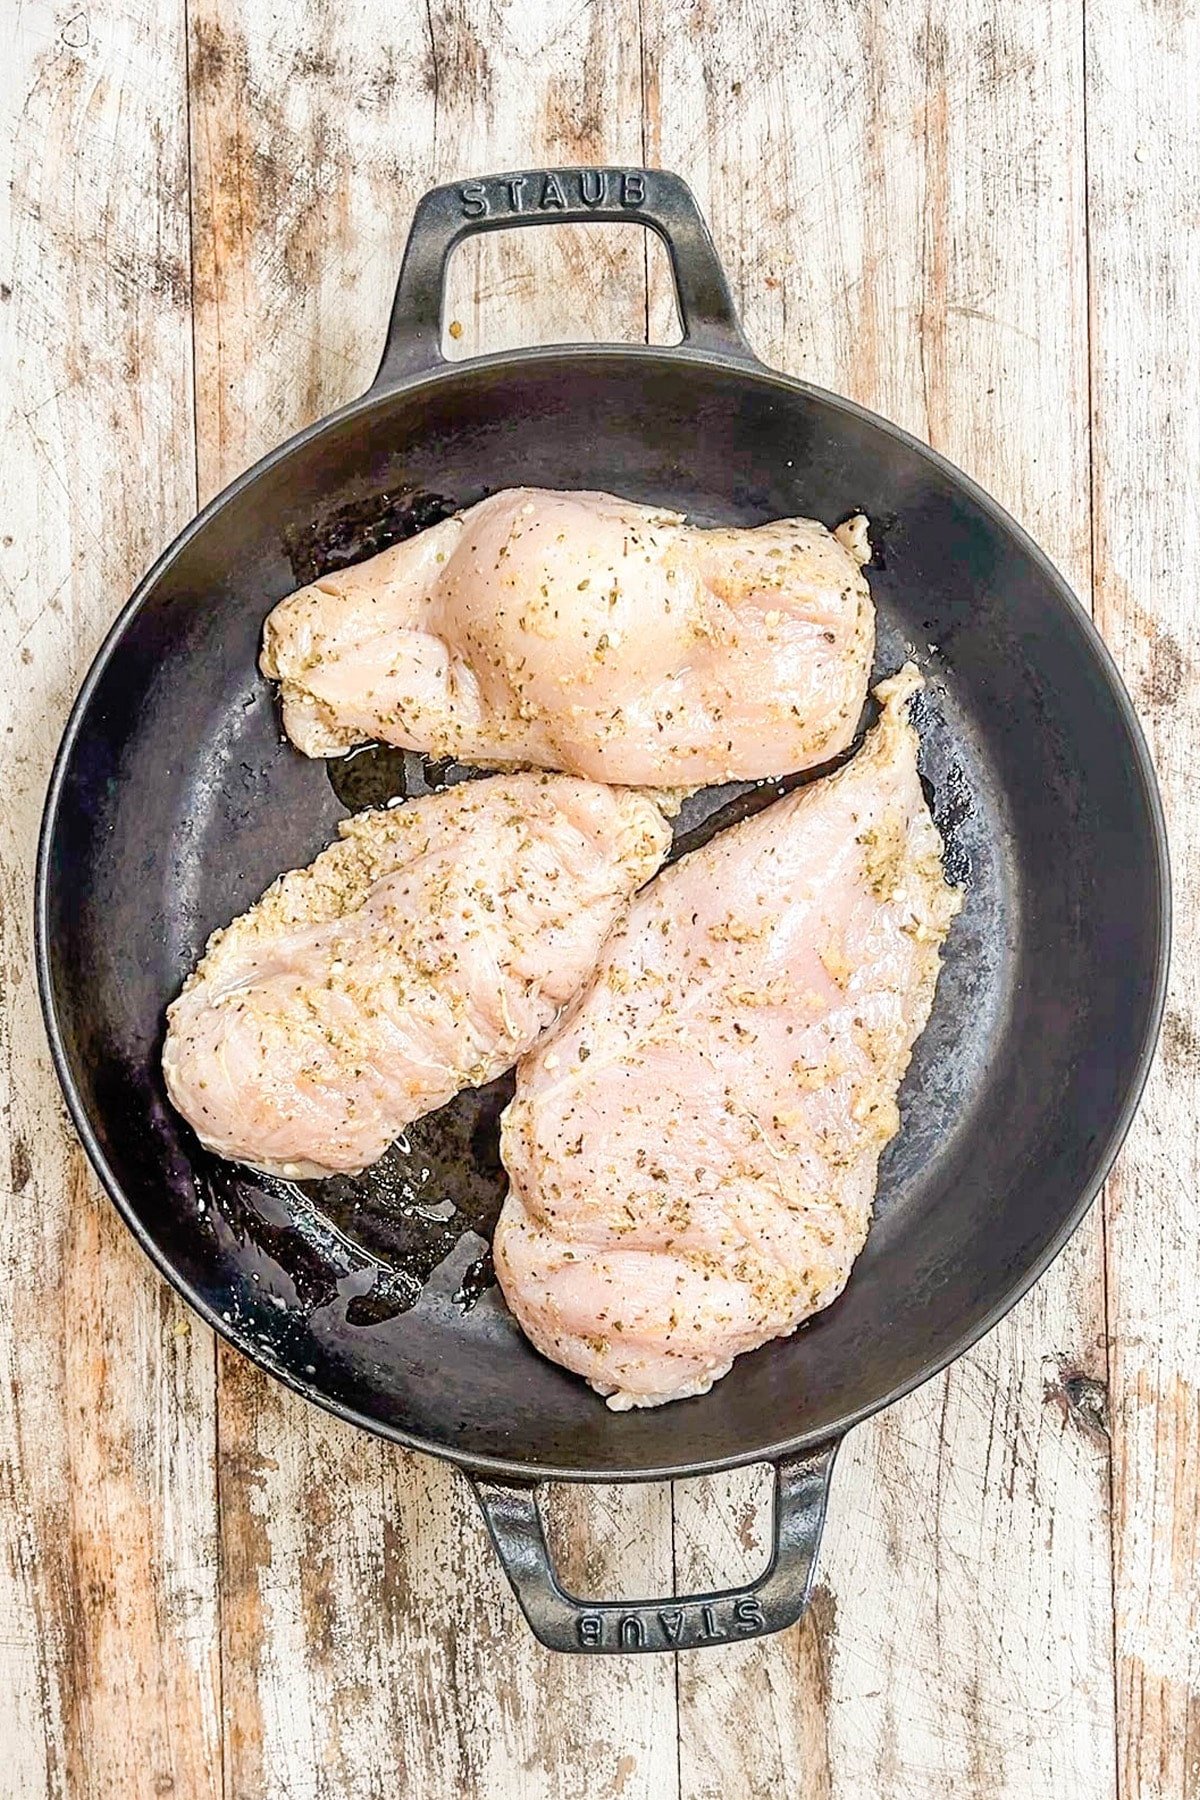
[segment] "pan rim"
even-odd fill
[[[1171,946],[1171,875],[1166,823],[1154,765],[1137,713],[1111,653],[1089,614],[1045,552],[990,494],[942,454],[876,412],[810,382],[771,369],[754,358],[675,346],[558,344],[438,364],[398,382],[377,385],[286,439],[229,484],[190,520],[144,574],[106,632],[71,706],[52,765],[38,838],[34,894],[35,970],[51,1058],[76,1132],[111,1203],[156,1269],[216,1334],[285,1386],[344,1422],[406,1448],[449,1461],[469,1474],[526,1482],[659,1482],[776,1461],[843,1435],[933,1378],[975,1345],[1025,1296],[1063,1249],[1100,1192],[1132,1123],[1152,1067],[1165,1005]],[[419,1435],[347,1404],[276,1361],[199,1293],[164,1253],[139,1217],[105,1156],[75,1081],[54,1001],[49,909],[52,852],[66,779],[93,695],[130,626],[166,571],[200,532],[258,478],[328,430],[369,414],[383,403],[492,370],[511,374],[560,361],[698,366],[819,403],[885,434],[928,464],[1012,538],[1045,577],[1074,624],[1126,731],[1154,846],[1153,866],[1146,872],[1157,893],[1153,987],[1130,1082],[1112,1125],[1093,1157],[1089,1177],[1037,1258],[1012,1283],[1002,1299],[889,1391],[829,1425],[773,1443],[694,1461],[633,1468],[603,1464],[582,1468],[525,1458],[482,1455]]]

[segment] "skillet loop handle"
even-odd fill
[[[755,360],[740,325],[722,266],[693,194],[681,177],[667,171],[611,167],[526,170],[449,184],[427,192],[416,207],[404,255],[381,364],[371,391],[394,386],[408,377],[440,366],[445,273],[451,251],[466,238],[481,232],[559,223],[640,223],[657,232],[669,252],[685,346]]]
[[[837,1441],[780,1460],[775,1466],[773,1548],[767,1568],[757,1581],[741,1588],[645,1601],[583,1601],[566,1592],[558,1580],[544,1535],[533,1483],[506,1483],[475,1475],[470,1476],[498,1556],[534,1635],[551,1650],[576,1653],[612,1653],[670,1651],[737,1642],[778,1631],[796,1622],[807,1607],[825,1514]]]

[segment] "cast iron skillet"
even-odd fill
[[[268,456],[204,510],[145,577],[104,644],[72,712],[50,786],[37,872],[37,962],[52,1051],[81,1139],[122,1216],[159,1268],[215,1329],[277,1377],[355,1425],[459,1463],[474,1483],[501,1559],[536,1635],[561,1650],[650,1650],[725,1640],[782,1628],[805,1606],[836,1446],[849,1428],[938,1371],[995,1323],[1050,1263],[1091,1202],[1128,1126],[1157,1036],[1168,946],[1168,859],[1154,774],[1127,695],[1090,623],[1050,563],[994,502],[934,452],[847,401],[765,369],[746,346],[706,227],[685,184],[661,171],[559,169],[434,189],[417,207],[379,372],[368,393]],[[369,1178],[302,1190],[216,1164],[167,1105],[158,1066],[164,1009],[211,931],[247,906],[279,871],[308,861],[344,814],[326,768],[282,743],[273,695],[255,669],[262,620],[294,585],[498,488],[520,483],[604,489],[739,525],[802,512],[832,522],[863,508],[883,548],[870,577],[879,612],[879,672],[914,653],[929,677],[918,715],[926,778],[967,903],[950,936],[935,1011],[902,1092],[903,1127],[882,1168],[876,1220],[844,1297],[793,1337],[742,1359],[710,1395],[655,1411],[613,1414],[576,1378],[537,1356],[515,1329],[478,1256],[502,1191],[495,1141],[504,1086],[468,1096],[414,1131]],[[440,356],[441,298],[447,253],[470,232],[548,221],[633,219],[659,232],[671,255],[685,337],[677,348],[559,346],[448,364]],[[768,1571],[745,1590],[643,1603],[579,1603],[558,1586],[538,1521],[537,1482],[684,1477],[761,1459],[776,1467],[775,1546]],[[773,791],[700,796],[681,823],[687,841]],[[375,792],[420,789],[432,772],[397,754],[364,759]],[[361,801],[362,758],[335,767],[342,792]]]

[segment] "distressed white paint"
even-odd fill
[[[1139,705],[1163,788],[1173,859],[1176,946],[1160,1057],[1110,1191],[1108,1254],[1112,1354],[1117,1668],[1122,1792],[1150,1800],[1200,1793],[1200,1252],[1196,1204],[1200,1155],[1200,994],[1197,953],[1200,912],[1200,829],[1195,770],[1200,721],[1200,619],[1193,598],[1200,558],[1200,348],[1195,327],[1200,268],[1195,78],[1200,62],[1200,20],[1193,7],[1101,2],[1088,7],[1088,76],[1097,616]]]
[[[167,1792],[216,1800],[220,1775],[213,1343],[159,1282],[98,1192],[64,1114],[41,1028],[31,964],[32,862],[49,763],[72,695],[104,630],[148,561],[195,509],[182,5],[115,0],[101,9],[59,8],[29,0],[7,21],[0,201],[0,377],[3,514],[0,524],[0,731],[5,778],[0,806],[0,1761],[3,1791],[19,1799]]]
[[[153,1791],[241,1800],[372,1794],[673,1797],[1114,1794],[1172,1800],[1200,1791],[1196,1182],[1200,1012],[1188,928],[1196,896],[1190,792],[1196,730],[1197,453],[1196,21],[1186,5],[1098,0],[1087,8],[1087,196],[1082,3],[908,7],[894,0],[524,6],[523,0],[432,0],[428,9],[200,0],[155,9],[138,0],[61,7],[25,0],[9,48],[0,252],[6,417],[0,559],[4,953],[0,1060],[8,1157],[0,1214],[0,1755],[17,1799]],[[965,465],[1017,513],[1087,595],[1094,519],[1098,616],[1146,713],[1175,835],[1180,931],[1165,1057],[1110,1193],[1107,1370],[1100,1214],[1019,1312],[948,1375],[851,1438],[841,1455],[813,1615],[784,1638],[679,1660],[670,1660],[556,1660],[528,1639],[460,1478],[340,1428],[222,1352],[219,1555],[211,1339],[169,1299],[95,1195],[50,1077],[29,972],[29,867],[41,790],[66,705],[100,633],[139,570],[194,508],[192,332],[200,490],[207,495],[284,434],[370,380],[412,202],[433,181],[542,162],[641,161],[643,150],[696,186],[761,353],[895,416]],[[449,283],[455,354],[556,337],[635,338],[652,331],[670,337],[665,266],[633,230],[495,236],[461,252]],[[737,1477],[660,1490],[559,1495],[551,1521],[571,1577],[602,1592],[664,1586],[688,1584],[748,1573],[765,1552],[761,1480]],[[1114,1520],[1102,1402],[1112,1373]],[[1115,1529],[1117,1680],[1114,1712],[1110,1527]]]

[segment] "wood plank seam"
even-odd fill
[[[1096,611],[1097,526],[1096,511],[1095,427],[1096,407],[1093,284],[1094,276],[1091,241],[1091,172],[1089,130],[1091,104],[1088,77],[1088,0],[1080,0],[1080,77],[1082,102],[1081,141],[1084,203],[1083,228],[1087,352],[1086,387],[1087,396],[1088,564],[1088,611],[1094,618]],[[1120,1694],[1116,1600],[1116,1489],[1111,1424],[1113,1418],[1112,1313],[1110,1291],[1108,1185],[1106,1181],[1095,1203],[1100,1215],[1101,1265],[1101,1291],[1104,1327],[1105,1410],[1107,1426],[1108,1530],[1112,1664],[1114,1764],[1118,1800],[1123,1800],[1124,1788],[1120,1743]]]
[[[195,237],[196,233],[192,103],[191,0],[183,0],[183,70],[187,189],[187,229],[189,297],[188,307],[191,344],[192,432],[192,467],[194,492],[199,505],[200,464],[199,401],[197,370]],[[231,1800],[228,1789],[225,1717],[225,1659],[224,1590],[219,1557],[215,1589],[216,1633],[215,1653],[217,1706],[219,1722],[218,1745],[221,1800]],[[219,1547],[221,1537],[221,1402],[219,1369],[220,1345],[214,1333],[210,1343],[213,1403],[214,1502],[216,1514],[216,1540]]]

